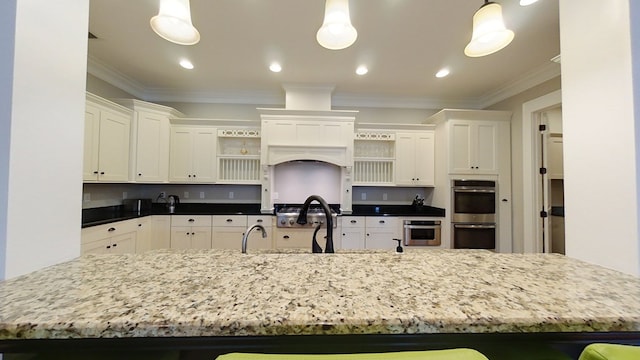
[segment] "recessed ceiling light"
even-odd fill
[[[194,68],[194,66],[190,61],[186,59],[181,59],[179,63],[183,68],[188,69],[190,70]]]
[[[450,70],[448,68],[444,68],[440,70],[434,75],[438,78],[442,78],[445,77],[450,74]]]
[[[538,1],[539,0],[520,0],[520,5],[523,6],[527,6],[532,4]]]
[[[356,70],[356,74],[360,75],[364,75],[368,73],[368,68],[364,65],[360,65]]]
[[[280,64],[276,62],[272,62],[269,67],[270,71],[277,73],[282,71],[282,68]]]

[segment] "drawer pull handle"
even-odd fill
[[[354,220],[349,221],[353,224],[358,223],[356,222],[358,221]]]
[[[226,222],[231,222],[234,220],[230,219],[226,219]]]
[[[291,238],[287,235],[284,235],[283,237],[284,239],[288,239]]]
[[[194,219],[188,219],[188,222],[193,222],[196,220]]]
[[[116,228],[112,227],[108,229],[108,232],[112,232],[116,230]]]
[[[115,247],[118,245],[116,244],[111,245],[114,247]]]
[[[384,220],[380,220],[379,222],[380,224],[384,224],[386,222]]]
[[[256,221],[259,223],[263,222],[263,219],[257,219]]]

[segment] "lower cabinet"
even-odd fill
[[[247,227],[247,215],[213,215],[213,225],[212,248],[217,249],[236,249],[240,250],[244,233]]]
[[[142,217],[137,219],[136,220],[137,224],[136,243],[136,253],[142,253],[153,249],[151,242],[152,240],[152,220],[148,217]]]
[[[108,224],[95,226],[82,229],[81,234],[81,255],[94,254],[113,254],[136,253],[136,243],[138,227],[137,219],[132,219]]]
[[[211,249],[212,233],[211,227],[212,223],[212,216],[208,215],[199,215],[195,216],[185,215],[171,215],[171,233],[170,244],[172,249]]]
[[[274,231],[274,245],[276,249],[298,248],[301,249],[312,249],[312,242],[314,229],[310,227],[306,228],[278,228],[276,227]],[[333,229],[333,241],[334,249],[342,249],[341,229],[341,226],[338,226]],[[324,251],[326,244],[326,239],[327,231],[325,226],[318,231],[316,238],[317,242]]]
[[[394,249],[396,245],[393,239],[402,237],[402,232],[399,219],[395,217],[387,217],[377,216],[373,217],[353,216],[342,216],[342,249]]]
[[[171,217],[164,215],[155,215],[150,218],[151,224],[151,249],[167,249],[171,247]]]

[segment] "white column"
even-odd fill
[[[10,278],[77,257],[80,249],[81,194],[83,185],[81,180],[89,0],[6,0],[0,2],[0,124],[0,279]]]
[[[638,170],[640,135],[635,123],[640,124],[640,86],[634,92],[633,79],[639,86],[638,76],[639,68],[637,55],[633,66],[632,53],[638,54],[640,47],[638,29],[640,18],[638,2],[634,0],[560,0],[560,14],[564,142],[566,230],[566,252],[569,256],[635,275],[640,274],[640,246],[638,224]],[[631,41],[632,24],[635,31],[635,42]]]

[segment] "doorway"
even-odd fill
[[[562,108],[558,106],[535,114],[539,132],[538,141],[538,157],[537,162],[539,170],[537,177],[537,181],[540,191],[538,198],[538,207],[540,209],[539,232],[543,238],[537,240],[542,243],[542,252],[565,254],[564,227],[564,190]]]
[[[522,137],[523,155],[522,162],[523,170],[523,252],[528,253],[548,252],[550,248],[549,244],[545,244],[541,216],[542,207],[540,200],[544,195],[540,180],[540,156],[542,152],[539,131],[540,119],[543,112],[562,107],[561,89],[540,97],[523,104],[523,115]],[[551,227],[547,223],[547,230]]]

